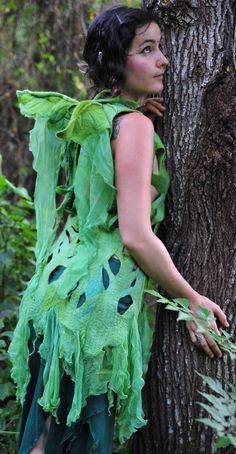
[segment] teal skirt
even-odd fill
[[[74,392],[74,383],[68,375],[64,374],[61,382],[60,393],[60,404],[57,415],[59,423],[51,416],[51,422],[47,436],[44,454],[89,454],[93,446],[96,446],[96,454],[112,454],[112,445],[115,415],[115,406],[108,411],[108,403],[107,394],[102,394],[98,396],[90,396],[87,400],[87,405],[82,410],[79,420],[70,427],[66,426],[67,415],[71,405]],[[28,454],[33,448],[37,442],[45,427],[45,422],[50,414],[43,411],[42,407],[38,404],[38,400],[41,396],[43,391],[43,380],[44,364],[38,352],[39,347],[42,341],[42,337],[36,339],[34,330],[31,324],[31,334],[29,342],[29,348],[30,354],[29,365],[31,376],[27,389],[26,399],[23,406],[20,431],[18,445],[18,454]]]

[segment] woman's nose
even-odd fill
[[[163,66],[163,65],[165,66],[169,64],[169,61],[168,60],[162,52],[163,51],[159,50],[159,54],[156,62],[157,66]]]

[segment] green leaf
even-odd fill
[[[218,438],[216,442],[216,447],[219,448],[224,448],[230,445],[231,443],[228,437],[226,436],[222,436]]]
[[[0,349],[7,347],[6,346],[6,342],[2,339],[0,339]]]
[[[12,339],[13,335],[13,331],[5,331],[0,334],[2,338],[3,337],[9,337],[7,338]]]
[[[218,423],[208,418],[197,418],[196,420],[212,428],[218,432],[218,433],[222,433],[222,429],[223,429],[221,425],[221,424]]]
[[[216,396],[212,394],[208,394],[200,391],[197,392],[202,395],[204,397],[218,409],[224,416],[228,416],[228,411],[226,406],[225,403],[222,403],[221,398]]]
[[[10,253],[8,252],[3,252],[1,253],[0,254],[0,265],[1,263],[3,264],[7,264],[12,257]]]
[[[227,385],[235,397],[236,399],[236,386],[230,382],[226,379],[224,379],[224,381]]]
[[[2,175],[0,175],[0,189],[6,189],[7,185],[6,182],[6,178]]]
[[[200,319],[201,317],[205,320],[209,320],[207,319],[212,318],[210,310],[201,306],[199,306],[197,310],[197,314]]]
[[[13,435],[17,435],[20,433],[18,432],[12,431],[6,430],[8,431],[4,431],[0,430],[0,435],[5,435],[3,436],[7,435],[11,436]]]
[[[211,377],[207,376],[204,375],[199,373],[200,372],[195,371],[203,380],[203,381],[209,385],[212,390],[226,398],[228,397],[227,393],[223,390],[221,383],[216,379],[212,379]]]
[[[228,425],[225,421],[225,419],[223,415],[213,406],[208,405],[202,402],[195,402],[198,404],[203,408],[214,418],[216,422],[218,422],[222,424],[222,426],[228,426]]]
[[[176,298],[178,299],[174,299],[173,301],[182,307],[186,309],[189,309],[189,301],[187,299],[181,298]]]
[[[197,333],[204,333],[208,332],[208,329],[206,327],[202,326],[199,324],[197,328]]]
[[[230,333],[226,332],[222,327],[221,329],[221,333],[228,339],[231,337]]]
[[[193,316],[189,314],[189,315],[183,312],[179,312],[179,314],[177,320],[178,321],[184,321],[193,320],[194,318]]]
[[[4,361],[9,359],[9,355],[6,353],[1,353],[0,356],[0,361]]]
[[[9,189],[11,189],[14,193],[23,198],[31,200],[30,196],[29,196],[28,192],[25,188],[21,187],[17,187],[12,184],[11,182],[6,179],[6,183]]]
[[[166,304],[171,304],[171,301],[166,298],[158,293],[157,291],[149,289],[148,289],[144,291],[146,292],[144,293],[147,293],[155,297],[159,303]]]
[[[228,437],[231,443],[235,448],[236,446],[236,434],[229,434]]]
[[[7,383],[3,384],[0,384],[0,400],[4,400],[7,397],[12,394],[12,388],[11,383]]]
[[[175,311],[179,312],[179,308],[177,307],[175,307],[169,304],[167,304],[165,308],[167,310]]]
[[[158,293],[154,290],[147,289],[146,288],[145,293],[147,293],[153,296],[157,297],[158,295]]]

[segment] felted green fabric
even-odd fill
[[[26,90],[17,92],[22,114],[35,119],[35,125],[30,134],[30,148],[34,157],[33,166],[37,173],[35,192],[36,221],[37,225],[36,270],[24,293],[20,308],[19,319],[9,350],[12,366],[12,377],[17,385],[17,396],[23,404],[29,379],[28,357],[29,321],[32,321],[37,336],[44,335],[39,352],[45,363],[43,380],[44,390],[39,402],[45,411],[57,416],[60,384],[64,373],[69,374],[75,383],[73,401],[67,417],[68,427],[78,419],[88,397],[108,392],[109,406],[113,405],[113,390],[117,395],[117,432],[121,443],[130,437],[133,432],[146,424],[142,407],[141,391],[150,354],[152,332],[148,322],[147,311],[143,296],[148,283],[147,277],[130,256],[123,253],[123,246],[117,223],[116,190],[114,182],[114,166],[110,144],[114,116],[122,112],[132,112],[139,105],[122,98],[103,98],[103,92],[93,100],[79,101],[58,93],[31,92]],[[152,204],[151,221],[155,233],[164,216],[164,203],[169,181],[165,166],[165,151],[159,136],[155,133],[154,146],[159,163],[160,174],[152,176],[152,183],[160,193]],[[65,177],[62,183],[60,175],[63,169]],[[59,207],[56,202],[59,195],[60,199]],[[65,222],[62,229],[62,218]]]

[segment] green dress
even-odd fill
[[[150,353],[152,333],[148,320],[147,308],[144,302],[144,293],[149,283],[147,277],[130,256],[124,253],[118,223],[114,177],[114,166],[110,144],[113,120],[118,113],[136,111],[138,104],[122,98],[104,97],[104,91],[92,100],[79,101],[58,93],[48,92],[31,92],[27,90],[17,92],[22,114],[35,119],[35,125],[30,134],[30,149],[34,156],[33,166],[37,173],[35,193],[35,201],[37,232],[36,255],[36,270],[24,293],[20,308],[19,319],[9,350],[12,366],[12,377],[17,385],[17,396],[23,405],[30,377],[28,344],[31,324],[37,336],[41,338],[39,353],[45,364],[43,375],[43,392],[38,402],[45,412],[50,412],[56,419],[60,401],[60,386],[65,373],[75,383],[72,402],[67,414],[66,425],[70,426],[78,420],[89,396],[107,393],[109,408],[113,407],[114,392],[117,396],[116,422],[118,436],[121,443],[130,437],[132,433],[147,423],[144,417],[141,394]],[[152,183],[160,194],[152,203],[151,222],[155,233],[164,216],[164,203],[170,181],[165,166],[165,151],[159,136],[155,134],[154,147],[159,164],[159,175],[152,175]],[[65,176],[65,181],[61,185],[61,171]],[[59,195],[60,204],[56,203]]]

